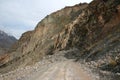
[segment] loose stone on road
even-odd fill
[[[41,76],[41,74],[39,75],[39,73],[37,73],[32,76],[31,75],[31,78],[28,80],[33,80],[33,78],[32,77],[34,77],[34,80],[93,80],[92,77],[90,77],[88,73],[83,70],[79,65],[79,64],[73,62],[65,61],[67,62],[63,62],[57,63],[44,72]],[[38,76],[36,76],[37,74]]]
[[[39,66],[34,66],[28,69],[23,69],[13,72],[9,74],[6,74],[7,76],[4,75],[4,77],[0,78],[0,80],[94,80],[87,71],[82,68],[84,67],[81,67],[79,63],[71,61],[67,60],[69,61],[61,61],[53,63],[51,63],[48,65],[41,66],[37,65]],[[36,68],[34,70],[34,67],[38,67]]]

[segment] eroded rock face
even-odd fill
[[[52,14],[47,16],[40,22],[38,24],[34,31],[31,31],[23,34],[23,35],[13,48],[8,52],[12,53],[9,55],[10,57],[7,63],[4,64],[1,70],[2,73],[9,71],[10,69],[12,70],[19,67],[28,65],[33,64],[45,55],[52,54],[57,50],[64,50],[72,48],[77,48],[81,51],[77,57],[78,60],[82,58],[82,60],[89,62],[94,61],[96,62],[98,67],[101,67],[102,64],[107,63],[109,64],[110,58],[114,58],[111,60],[115,60],[115,64],[114,68],[119,65],[119,58],[115,58],[119,55],[120,45],[120,8],[119,10],[120,1],[118,0],[95,0],[89,4],[82,4],[76,5],[72,7],[67,7]],[[103,62],[100,61],[103,60]],[[109,58],[106,57],[111,57]]]
[[[81,60],[81,58],[88,62],[95,61],[97,65],[96,67],[99,67],[103,69],[101,70],[105,70],[115,72],[120,72],[120,63],[119,65],[120,56],[119,58],[120,52],[119,54],[120,48],[120,14],[119,9],[120,1],[114,0],[105,1],[101,0],[96,0],[92,2],[91,2],[88,7],[84,10],[82,12],[73,22],[73,23],[68,24],[64,30],[60,33],[57,41],[56,48],[60,50],[73,48],[74,47],[79,48],[77,49],[81,50],[79,57]],[[92,65],[94,65],[93,63]]]

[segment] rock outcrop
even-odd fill
[[[63,9],[51,14],[47,16],[40,22],[38,24],[35,30],[24,33],[20,39],[13,47],[9,52],[10,53],[9,57],[4,64],[1,65],[0,72],[3,73],[13,70],[19,67],[23,67],[27,65],[31,65],[40,60],[43,56],[48,55],[52,55],[56,51],[64,50],[68,50],[72,48],[76,48],[80,50],[79,54],[79,56],[77,52],[76,60],[77,61],[82,60],[87,63],[88,61],[92,65],[98,69],[107,71],[116,72],[114,73],[120,72],[120,1],[118,0],[94,0],[89,4],[85,3],[83,4],[79,4],[72,7],[67,7]],[[68,56],[71,56],[76,55],[76,53],[72,54],[68,54]],[[94,64],[91,63],[94,62]]]

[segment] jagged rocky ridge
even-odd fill
[[[64,56],[68,58],[73,58],[72,56],[76,56],[74,58],[77,61],[82,61],[85,63],[89,63],[89,65],[103,71],[109,71],[113,73],[120,73],[120,1],[118,0],[94,0],[89,4],[85,3],[83,4],[79,4],[72,7],[67,7],[63,9],[51,14],[47,16],[40,22],[38,24],[35,30],[24,33],[20,39],[12,48],[9,52],[10,54],[2,60],[0,68],[0,73],[5,73],[11,70],[13,70],[19,67],[23,67],[27,65],[31,65],[40,60],[43,56],[47,55],[51,55],[55,53],[53,52],[60,51],[68,50],[74,48],[75,48],[79,49],[79,53],[69,53]]]

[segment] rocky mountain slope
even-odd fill
[[[6,71],[11,70],[18,67],[28,65],[33,64],[40,60],[43,56],[48,54],[52,54],[53,49],[55,50],[54,48],[55,44],[56,39],[57,41],[57,37],[62,31],[68,23],[70,23],[77,18],[82,11],[84,9],[89,5],[85,3],[86,4],[82,4],[76,5],[73,7],[67,7],[61,10],[51,14],[51,15],[46,16],[41,22],[40,21],[34,31],[30,31],[23,34],[22,36],[9,52],[10,54],[8,59],[3,60],[4,62],[2,63],[7,63],[0,67],[5,68],[5,65],[7,69],[8,65],[11,65],[9,66],[11,69],[8,68],[8,70],[6,69],[0,69],[2,70],[6,70]],[[0,72],[4,72],[4,71],[0,71]]]
[[[7,51],[17,40],[15,37],[11,36],[4,32],[5,31],[0,30],[0,54],[4,53],[4,51]]]
[[[72,51],[72,52],[65,53],[64,57],[68,59],[77,59],[74,61],[79,61],[87,65],[95,70],[99,70],[100,74],[104,74],[106,76],[111,76],[111,75],[112,74],[116,75],[120,72],[120,1],[118,0],[94,0],[89,4],[85,3],[83,4],[79,4],[72,7],[67,7],[63,9],[51,14],[47,16],[41,21],[38,24],[35,29],[35,30],[24,33],[17,43],[15,44],[9,52],[10,54],[4,57],[1,62],[0,71],[1,73],[5,73],[18,68],[20,67],[24,67],[28,65],[32,65],[38,61],[39,61],[45,56],[57,54],[58,51],[64,51],[69,50],[73,48],[78,48],[79,52]],[[117,79],[119,80],[120,76],[117,76]],[[108,72],[111,73],[111,74],[107,74]],[[112,79],[108,79],[110,80],[114,79],[113,77]]]

